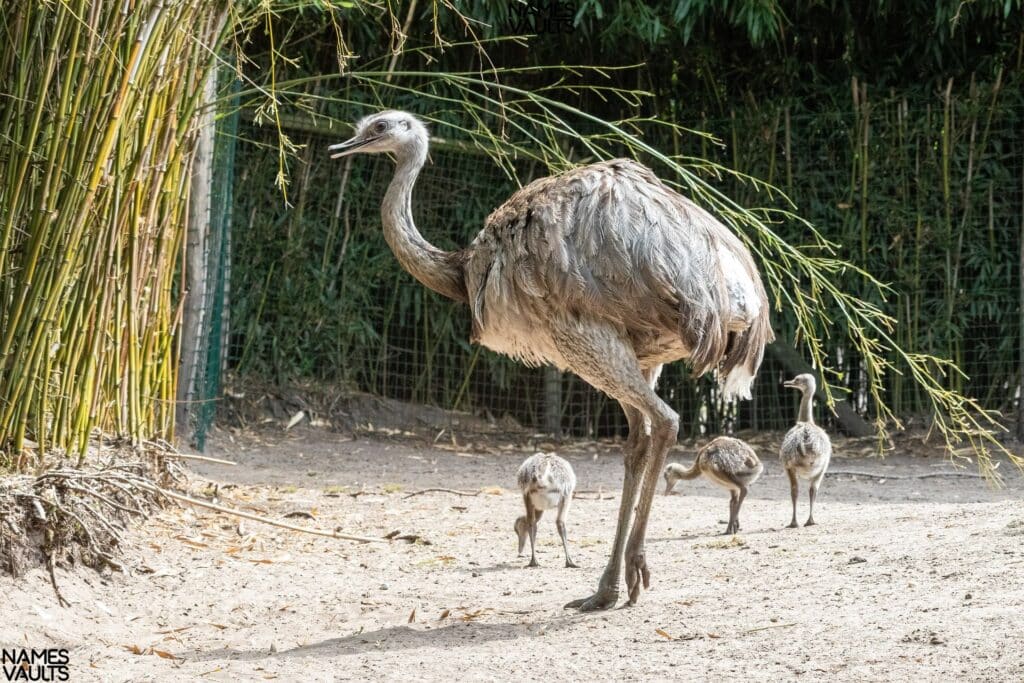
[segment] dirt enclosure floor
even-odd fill
[[[22,579],[0,578],[0,646],[70,648],[71,681],[183,681],[408,679],[413,680],[599,679],[1024,680],[1024,479],[1012,471],[999,491],[972,477],[921,476],[954,470],[947,461],[895,453],[884,460],[850,456],[840,444],[832,472],[869,472],[883,478],[838,474],[828,477],[819,498],[815,527],[789,529],[788,484],[774,457],[778,437],[765,437],[759,448],[767,470],[744,505],[740,535],[723,537],[728,495],[701,480],[677,484],[677,494],[656,498],[646,547],[653,580],[637,606],[587,615],[564,609],[563,603],[592,593],[609,551],[622,475],[620,450],[613,443],[575,442],[562,449],[577,471],[581,493],[567,519],[571,548],[581,569],[566,569],[552,519],[541,520],[538,569],[525,569],[511,525],[523,506],[514,486],[515,469],[533,447],[489,441],[487,445],[397,436],[340,434],[303,425],[286,432],[279,428],[215,435],[211,454],[235,459],[240,465],[194,467],[192,494],[295,523],[380,537],[395,532],[419,541],[363,544],[299,534],[205,510],[167,508],[133,532],[126,576],[61,569],[56,574],[70,607],[58,607],[46,573],[36,569]],[[406,494],[428,486],[480,491],[479,495]],[[688,461],[692,452],[682,445],[669,454],[672,461]],[[799,517],[806,518],[806,496],[801,494]]]

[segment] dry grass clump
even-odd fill
[[[57,589],[53,571],[57,565],[82,565],[98,569],[124,570],[119,560],[128,526],[133,519],[142,519],[161,504],[163,496],[157,484],[175,476],[167,456],[174,454],[163,445],[148,443],[139,449],[124,443],[108,447],[91,449],[82,467],[59,466],[41,469],[41,474],[13,474],[0,477],[0,571],[17,576],[34,566],[46,564]]]

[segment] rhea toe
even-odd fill
[[[514,527],[518,537],[518,553],[522,557],[528,535],[530,541],[531,557],[528,567],[538,567],[535,551],[537,524],[545,510],[557,508],[556,527],[561,539],[565,555],[565,567],[578,568],[571,558],[568,546],[565,519],[571,504],[576,485],[576,477],[569,462],[553,453],[537,453],[524,460],[517,473],[517,482],[523,496],[526,514],[516,519]]]
[[[787,387],[798,389],[803,393],[798,414],[797,424],[787,432],[780,448],[780,459],[790,482],[792,505],[792,518],[788,527],[793,528],[798,527],[796,512],[799,484],[798,478],[809,482],[809,513],[805,526],[815,525],[813,517],[815,499],[828,467],[832,452],[832,447],[828,434],[814,423],[813,414],[813,399],[816,389],[816,380],[812,374],[801,374],[783,384]]]
[[[739,514],[741,506],[747,495],[749,487],[758,480],[764,469],[762,463],[751,446],[743,441],[729,437],[718,437],[699,450],[693,463],[689,468],[677,463],[670,464],[665,468],[666,496],[672,489],[678,480],[692,480],[702,475],[707,479],[730,492],[729,519],[725,534],[734,534],[740,529]]]

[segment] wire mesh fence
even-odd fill
[[[700,123],[726,143],[719,147],[697,137],[663,141],[659,146],[678,154],[713,158],[737,170],[779,185],[841,254],[892,287],[886,298],[875,302],[893,317],[898,341],[910,350],[951,358],[966,372],[965,378],[949,372],[945,381],[1003,412],[1016,409],[1019,382],[1021,309],[1020,257],[1024,187],[1024,119],[1021,107],[983,91],[912,102],[893,96],[873,102],[857,90],[848,110],[808,111],[792,106],[752,106],[725,119]],[[379,209],[392,164],[380,156],[331,161],[324,150],[334,139],[314,131],[291,131],[292,140],[305,145],[292,172],[291,206],[285,206],[273,182],[278,169],[275,133],[243,122],[233,164],[230,326],[223,358],[229,371],[276,381],[310,377],[393,398],[509,418],[529,428],[590,437],[624,433],[626,423],[617,404],[573,376],[525,366],[469,343],[469,312],[422,287],[401,270],[382,238]],[[487,155],[436,145],[416,187],[413,211],[422,234],[444,249],[468,245],[488,214],[518,187]],[[712,380],[692,378],[682,363],[665,368],[658,391],[679,413],[688,435],[786,427],[794,417],[796,397],[779,384],[793,369],[792,354],[769,351],[749,402],[723,404]],[[860,416],[874,418],[861,359],[848,348],[838,315],[828,359],[839,374],[831,378]],[[885,387],[887,399],[904,420],[926,419],[930,408],[897,364]],[[726,192],[747,206],[772,202],[739,178],[719,179]],[[795,323],[784,311],[772,315],[779,345],[793,347]],[[859,274],[842,273],[843,286],[873,296]],[[778,225],[778,231],[791,242],[806,241],[800,225]],[[523,168],[523,179],[544,175],[542,168]]]
[[[204,339],[194,371],[192,401],[185,413],[189,421],[188,430],[197,449],[204,450],[207,430],[214,420],[221,389],[221,374],[229,359],[228,336],[230,325],[231,260],[231,230],[234,200],[235,167],[239,120],[237,115],[226,117],[218,124],[213,153],[210,212],[205,245],[206,277],[202,328]],[[238,86],[236,81],[231,87],[236,91]]]

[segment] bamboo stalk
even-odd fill
[[[1021,206],[1019,241],[1018,269],[1019,293],[1018,324],[1018,377],[1017,388],[1018,396],[1017,439],[1024,442],[1024,202]],[[1022,166],[1021,175],[1021,182],[1022,196],[1024,196],[1024,166]]]
[[[0,158],[3,217],[0,229],[0,349],[6,362],[0,365],[0,448],[20,451],[30,437],[39,445],[38,456],[53,448],[83,455],[96,428],[137,440],[147,436],[169,436],[173,424],[167,415],[168,386],[173,384],[174,292],[175,262],[169,256],[178,248],[186,193],[181,189],[191,160],[184,153],[202,71],[212,65],[210,51],[199,43],[214,44],[221,36],[211,34],[215,12],[198,3],[166,4],[160,0],[141,0],[126,6],[77,0],[65,3],[9,3],[1,10],[6,27],[20,27],[15,39],[0,48],[0,59],[11,96],[0,117],[3,134],[12,144]]]
[[[945,260],[944,289],[945,294],[944,307],[947,313],[946,317],[947,321],[951,319],[955,293],[952,288],[952,253],[950,246],[952,242],[953,232],[951,177],[950,167],[952,151],[952,137],[953,115],[951,93],[954,79],[950,78],[944,91],[943,98],[943,123],[941,131],[941,181],[943,204],[944,256]],[[947,331],[946,336],[946,357],[950,357],[954,354],[953,341]]]
[[[860,102],[861,119],[860,148],[860,225],[861,264],[866,267],[869,263],[868,252],[869,248],[868,219],[868,197],[869,163],[870,123],[871,107],[867,99],[867,86],[863,84]]]
[[[793,195],[793,168],[792,155],[790,107],[787,105],[784,109],[784,148],[786,175],[786,191],[788,195]]]

